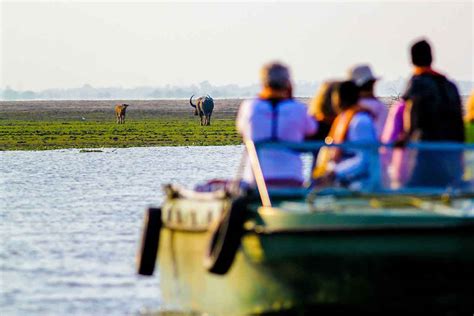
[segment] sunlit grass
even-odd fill
[[[214,119],[211,126],[200,126],[197,120],[193,118],[158,118],[152,119],[129,120],[120,126],[111,120],[82,121],[78,120],[22,120],[0,119],[0,150],[39,150],[69,148],[131,147],[156,146],[232,145],[241,143],[241,139],[236,132],[234,119],[227,118],[223,119]]]

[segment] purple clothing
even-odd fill
[[[382,164],[382,175],[385,185],[391,188],[395,189],[399,188],[405,184],[410,173],[410,169],[408,161],[409,157],[409,153],[406,149],[400,148],[390,149],[386,148],[382,148],[381,152]],[[405,107],[405,101],[402,100],[394,104],[391,108],[388,115],[381,139],[382,143],[392,143],[397,140],[404,130],[403,124]]]
[[[380,140],[385,124],[387,117],[388,111],[386,105],[377,99],[378,98],[372,97],[374,98],[361,98],[359,101],[359,105],[364,109],[368,110],[372,115],[375,128],[378,140]]]
[[[388,114],[383,131],[381,139],[381,143],[389,143],[393,142],[398,139],[398,138],[404,130],[403,125],[403,115],[405,107],[405,101],[399,101],[392,106]]]
[[[370,154],[368,151],[360,149],[347,149],[343,151],[342,160],[336,164],[334,171],[337,179],[341,182],[359,182],[362,178],[368,178],[370,158]],[[377,143],[376,132],[372,117],[368,113],[360,112],[353,117],[348,128],[346,140],[348,142],[372,143]]]

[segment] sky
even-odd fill
[[[95,87],[128,87],[196,84],[207,80],[215,85],[232,84],[247,85],[259,82],[259,69],[266,61],[279,60],[289,65],[295,81],[318,81],[345,76],[349,67],[357,63],[369,63],[377,75],[387,80],[409,77],[410,72],[409,45],[415,40],[425,36],[433,45],[435,68],[457,80],[474,80],[474,7],[473,2],[388,1],[262,2],[160,2],[145,1],[137,3],[118,0],[97,3],[77,1],[47,2],[43,1],[23,2],[2,1],[0,7],[0,88],[37,91],[50,88],[72,88],[89,84]]]

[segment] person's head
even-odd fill
[[[471,122],[474,123],[474,90],[473,90],[467,102],[466,107],[466,114],[465,118],[467,122]]]
[[[363,65],[356,65],[349,69],[348,73],[349,77],[349,80],[353,81],[359,88],[362,91],[372,92],[375,83],[379,78],[374,75],[369,65],[361,64]]]
[[[424,39],[419,41],[418,41],[411,46],[411,58],[413,65],[420,67],[427,67],[431,66],[432,60],[432,56],[431,47],[429,43],[425,40]]]
[[[332,121],[337,114],[333,103],[332,102],[332,93],[337,89],[338,81],[325,81],[319,88],[315,97],[311,101],[309,108],[309,114],[315,117],[319,121],[327,120],[328,121]]]
[[[270,62],[272,63],[265,64],[260,71],[262,84],[265,88],[269,88],[276,91],[282,91],[286,90],[291,89],[291,84],[290,73],[288,67],[283,64],[279,62]]]
[[[339,84],[336,90],[332,95],[333,103],[335,104],[336,108],[339,113],[356,105],[357,105],[359,98],[359,89],[356,84],[352,81],[344,81]]]
[[[374,87],[376,80],[370,80],[359,86],[358,86],[361,93],[367,92],[373,93],[374,89]]]

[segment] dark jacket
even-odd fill
[[[429,71],[415,75],[411,78],[406,91],[402,97],[406,100],[410,100],[412,104],[410,115],[410,121],[411,125],[410,134],[416,131],[420,131],[420,141],[447,141],[464,142],[465,136],[462,113],[461,99],[456,86],[444,76],[433,71]]]

